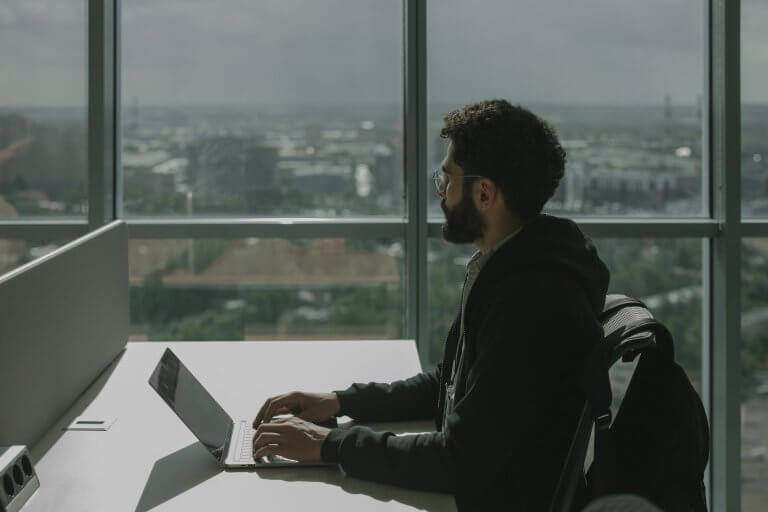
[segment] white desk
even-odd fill
[[[266,397],[293,390],[324,391],[343,389],[352,382],[389,381],[414,375],[420,370],[414,342],[406,340],[370,341],[129,343],[122,355],[31,451],[42,486],[24,507],[23,512],[53,511],[240,510],[296,511],[456,510],[452,495],[418,492],[347,477],[338,468],[270,468],[244,472],[225,472],[146,382],[165,348],[169,345],[232,417],[253,418]],[[91,416],[117,416],[117,422],[106,432],[60,430],[83,412]],[[434,430],[432,422],[409,422],[396,424],[378,424],[373,427],[401,433]]]

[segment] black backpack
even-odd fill
[[[584,386],[595,423],[594,461],[586,476],[588,496],[593,499],[603,495],[623,493],[636,494],[646,498],[667,512],[682,511],[706,511],[704,472],[709,456],[709,427],[702,401],[683,370],[675,361],[672,337],[667,328],[657,321],[641,301],[621,295],[609,295],[600,320],[604,327],[605,338],[599,349],[594,352],[585,375]],[[612,395],[608,371],[618,357],[628,362],[640,357],[614,420],[610,408]]]

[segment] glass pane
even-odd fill
[[[403,337],[404,327],[403,240],[302,239],[298,240],[248,238],[240,240],[132,240],[129,245],[131,329],[130,338],[134,340],[244,340],[273,339],[394,339]]]
[[[213,3],[199,0],[178,5],[138,0],[123,3],[123,97],[122,156],[125,212],[131,215],[206,215],[317,216],[397,215],[403,214],[402,88],[402,2],[398,0],[277,0],[249,2],[235,0]]]
[[[768,328],[768,255],[768,239],[744,239],[742,249],[742,371],[743,383],[741,412],[742,416],[742,510],[746,512],[763,512],[768,501],[768,437]]]
[[[429,351],[426,366],[431,368],[442,360],[444,344],[451,326],[460,310],[461,296],[466,270],[466,265],[473,253],[478,249],[473,245],[460,245],[449,243],[444,240],[431,238],[428,242],[428,279],[429,335]]]
[[[676,359],[686,371],[695,387],[701,392],[701,242],[696,240],[641,239],[595,239],[599,254],[610,270],[611,276],[608,293],[619,293],[635,297],[644,301],[656,318],[669,328],[674,338]],[[436,238],[429,241],[429,289],[431,364],[435,364],[440,360],[448,330],[459,309],[460,297],[466,262],[474,250],[472,246],[457,246]]]
[[[481,9],[471,2],[448,0],[428,3],[428,169],[436,168],[444,154],[444,142],[439,136],[443,114],[464,104],[490,98],[503,98],[526,107],[553,124],[567,153],[565,177],[547,209],[569,215],[670,216],[703,216],[705,209],[702,186],[702,111],[705,2],[638,2],[629,0],[566,2],[551,0],[486,0]],[[430,189],[430,213],[440,216],[439,205]]]
[[[701,370],[702,340],[702,304],[701,300],[702,284],[702,241],[697,239],[599,239],[594,241],[601,257],[608,267],[611,275],[608,293],[624,294],[642,300],[656,318],[668,328],[673,336],[676,361],[683,367],[697,391],[702,394]]]
[[[4,274],[20,266],[44,255],[58,248],[64,242],[58,241],[33,241],[6,239],[0,239],[0,275]]]
[[[768,217],[768,68],[765,63],[768,50],[768,33],[765,29],[768,24],[768,4],[763,0],[742,0],[741,52],[742,136],[742,215],[748,217]]]
[[[17,0],[0,4],[0,117],[0,217],[25,217],[29,216],[82,217],[87,211],[87,25],[86,2],[82,0],[41,0],[33,2]]]

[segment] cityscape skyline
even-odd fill
[[[402,113],[377,105],[365,112],[352,106],[300,109],[235,110],[203,107],[142,107],[136,102],[122,110],[122,164],[126,188],[126,212],[183,214],[183,204],[163,210],[136,208],[131,197],[147,202],[147,197],[155,197],[170,207],[172,194],[188,195],[186,211],[190,214],[189,197],[194,192],[196,204],[208,195],[209,207],[204,202],[194,208],[194,212],[215,213],[214,204],[229,205],[229,212],[255,213],[240,199],[246,189],[260,195],[259,189],[284,190],[285,185],[337,195],[337,206],[356,204],[351,214],[402,214]],[[569,211],[578,211],[579,189],[590,190],[579,179],[599,180],[590,188],[610,193],[616,179],[624,181],[637,201],[655,183],[671,189],[689,190],[682,195],[696,197],[696,183],[702,183],[696,169],[701,117],[699,108],[674,105],[668,97],[666,103],[652,107],[552,107],[543,115],[555,125],[569,154],[565,184],[567,198],[554,198]],[[432,116],[428,121],[428,169],[440,162],[445,149],[438,135],[441,119]],[[5,145],[44,128],[37,119],[31,126],[18,116],[6,120]],[[359,202],[341,198],[349,180],[374,179],[374,195]],[[3,171],[5,184],[12,177],[45,186],[45,181],[27,179],[35,168],[27,156],[26,166],[19,162]],[[214,191],[230,183],[228,191],[212,204]],[[62,137],[54,135],[55,122],[44,131],[49,142]],[[145,192],[135,197],[133,186],[141,183]],[[293,203],[309,205],[312,201],[293,198]],[[239,155],[248,153],[252,163],[244,162]],[[627,200],[623,212],[631,211],[632,200]],[[43,109],[36,109],[36,117],[44,118]],[[440,214],[436,204],[431,205],[432,213]],[[63,168],[56,175],[73,173]],[[690,180],[688,186],[677,182],[681,179]],[[72,144],[82,149],[84,140]],[[688,205],[683,211],[698,211]],[[86,130],[82,121],[77,130]],[[55,162],[62,159],[48,154]]]

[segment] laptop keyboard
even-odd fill
[[[253,461],[253,449],[252,444],[255,431],[250,425],[247,425],[247,422],[243,421],[241,425],[241,432],[243,432],[243,437],[242,441],[240,445],[240,460],[247,461]]]
[[[246,463],[254,462],[253,455],[253,436],[256,432],[247,421],[240,421],[240,452],[238,455],[239,461],[237,462]],[[261,464],[272,462],[281,462],[287,460],[276,455],[269,455],[259,458],[256,462],[263,463]]]
[[[253,438],[255,431],[247,421],[242,421],[240,427],[241,437],[239,458],[239,462],[253,462]],[[289,461],[289,459],[274,455],[260,457],[256,462],[261,463],[282,462]]]

